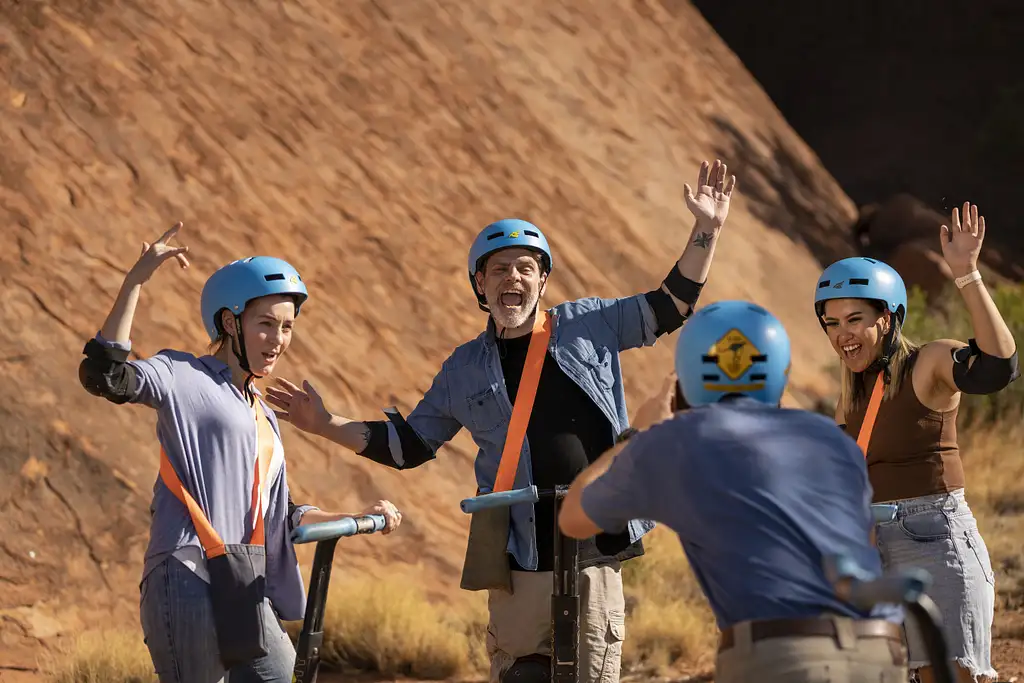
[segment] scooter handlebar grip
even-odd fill
[[[485,509],[509,506],[522,503],[536,503],[539,499],[539,494],[536,485],[522,488],[493,493],[489,493],[465,499],[460,502],[460,508],[465,513],[473,513]]]
[[[878,577],[873,577],[851,557],[831,555],[824,558],[824,568],[828,580],[839,589],[846,580],[850,582],[846,588],[849,601],[861,609],[867,609],[882,603],[900,604],[915,601],[923,594],[931,583],[931,575],[925,570],[918,568],[910,568]]]
[[[361,534],[373,533],[383,530],[386,524],[384,516],[376,514],[345,518],[334,521],[303,525],[294,530],[291,535],[291,539],[294,544],[317,542]]]
[[[874,580],[865,582],[855,580],[849,588],[849,601],[861,609],[869,609],[879,604],[902,604],[911,603],[917,600],[923,595],[931,580],[930,575],[924,569],[911,568],[889,576],[884,576]]]
[[[880,504],[872,504],[871,509],[873,520],[876,524],[891,522],[896,518],[897,508],[896,504],[882,503]]]

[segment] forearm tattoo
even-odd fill
[[[714,237],[713,233],[709,232],[700,232],[693,240],[692,244],[700,248],[706,249],[711,243]]]

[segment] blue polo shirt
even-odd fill
[[[811,617],[827,613],[856,618],[876,617],[902,622],[902,608],[886,604],[866,613],[839,599],[823,570],[824,555],[847,554],[874,576],[882,574],[881,559],[870,539],[873,522],[870,506],[872,492],[864,459],[855,442],[826,417],[806,411],[779,408],[743,398],[686,411],[632,438],[606,472],[583,490],[581,502],[587,515],[605,531],[619,531],[633,518],[651,519],[670,527],[677,535],[722,630],[745,620]]]

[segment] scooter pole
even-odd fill
[[[292,532],[291,541],[296,544],[317,542],[315,551],[303,624],[298,640],[292,683],[316,683],[321,657],[323,637],[323,624],[334,553],[338,540],[343,537],[377,532],[385,528],[384,515],[370,515],[301,526]]]
[[[568,486],[559,486],[552,492],[555,502],[553,587],[551,604],[552,612],[552,670],[551,675],[553,683],[577,683],[579,679],[578,645],[579,641],[579,612],[580,602],[578,588],[579,565],[578,539],[562,535],[557,521],[563,500],[568,490]]]
[[[469,513],[488,508],[507,506],[522,503],[536,503],[542,498],[555,500],[554,559],[551,610],[551,658],[550,680],[554,683],[578,683],[579,677],[578,647],[579,639],[579,594],[578,587],[579,565],[578,540],[562,535],[557,522],[560,505],[570,487],[564,486],[540,490],[535,486],[494,493],[486,493],[461,501],[460,506],[463,512]]]

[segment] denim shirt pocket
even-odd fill
[[[466,399],[469,417],[472,424],[472,431],[476,433],[493,431],[500,426],[504,418],[498,399],[497,393],[493,386],[473,394]]]
[[[612,352],[606,347],[598,347],[590,354],[582,359],[587,368],[590,370],[599,387],[605,391],[609,391],[615,386],[615,374],[612,365]]]

